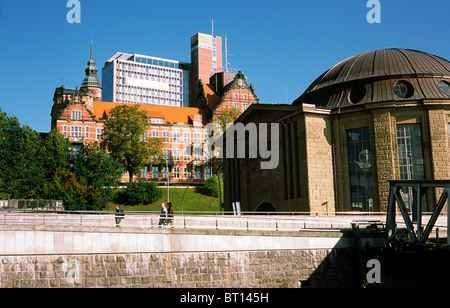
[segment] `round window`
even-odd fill
[[[450,96],[450,83],[449,83],[445,81],[440,81],[438,84],[440,90],[446,94],[446,95]]]
[[[359,103],[366,95],[366,89],[364,86],[360,85],[353,87],[350,91],[349,97],[350,103],[355,104]]]
[[[394,89],[395,94],[402,98],[408,98],[414,95],[414,88],[411,83],[410,83],[406,81],[400,81],[395,84]]]

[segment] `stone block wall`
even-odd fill
[[[331,126],[330,119],[325,116],[313,114],[305,114],[305,122],[306,134],[305,138],[306,146],[306,159],[308,174],[308,192],[310,211],[327,212],[335,212],[335,206],[334,177],[333,156],[332,147]]]
[[[354,271],[349,259],[352,253],[347,249],[322,250],[288,250],[266,251],[218,252],[173,253],[146,253],[124,254],[11,256],[0,256],[0,288],[71,288],[75,287],[90,288],[136,287],[153,288],[285,288],[310,287],[354,287]]]

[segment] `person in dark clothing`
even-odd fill
[[[167,224],[171,224],[173,228],[173,213],[174,215],[172,204],[171,202],[168,203],[167,216]]]
[[[116,227],[119,227],[120,222],[121,224],[122,219],[124,219],[124,211],[122,209],[121,210],[117,204],[116,207],[116,216],[115,214]]]

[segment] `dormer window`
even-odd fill
[[[201,126],[201,121],[193,121],[193,125],[196,126]]]
[[[71,119],[74,120],[81,120],[81,111],[72,111],[71,114]]]
[[[164,124],[164,119],[162,118],[151,118],[150,121],[151,124]]]

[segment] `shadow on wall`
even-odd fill
[[[299,287],[304,288],[418,288],[450,288],[450,280],[448,276],[450,272],[450,249],[432,249],[409,247],[404,247],[400,250],[385,246],[376,248],[369,245],[358,246],[355,242],[355,238],[351,239],[354,234],[351,230],[343,230],[345,235],[306,279],[299,281]],[[347,240],[353,240],[354,247],[349,249],[340,249],[341,241]],[[377,236],[384,236],[381,232]]]

